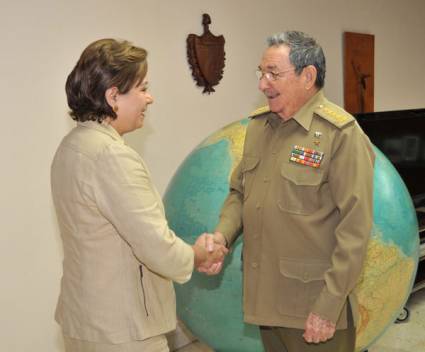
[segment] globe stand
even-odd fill
[[[400,313],[395,322],[397,324],[402,323],[407,321],[410,315],[410,312],[408,308],[407,307],[403,307],[402,311]]]

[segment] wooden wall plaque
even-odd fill
[[[357,113],[370,112],[374,112],[374,35],[348,32],[344,32],[344,109],[353,114]]]
[[[218,36],[213,35],[209,30],[209,26],[211,23],[211,17],[207,14],[203,14],[202,25],[203,23],[204,33],[200,36],[193,34],[189,34],[186,41],[187,43],[187,53],[189,64],[191,68],[193,77],[197,83],[198,86],[204,87],[203,93],[210,93],[215,91],[213,87],[218,84],[222,77],[225,63],[225,53],[224,48],[225,40],[222,35]]]

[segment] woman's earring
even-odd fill
[[[118,110],[118,106],[116,105],[113,106],[113,111],[116,113]]]

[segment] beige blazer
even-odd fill
[[[94,342],[121,343],[133,340],[141,340],[173,330],[176,326],[175,295],[172,281],[183,283],[190,279],[194,263],[193,250],[170,230],[167,223],[161,198],[153,184],[148,170],[140,155],[130,148],[111,126],[90,121],[79,124],[64,138],[55,155],[51,170],[51,187],[64,249],[63,274],[55,317],[66,336]]]

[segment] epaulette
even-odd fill
[[[345,126],[356,119],[346,111],[335,104],[328,101],[326,101],[317,106],[314,112],[334,125],[339,128],[341,128]]]
[[[268,105],[266,105],[264,106],[259,108],[252,112],[249,116],[249,118],[255,118],[262,115],[267,113],[270,112],[270,109]]]

